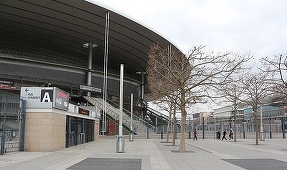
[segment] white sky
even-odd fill
[[[287,53],[287,0],[88,0],[105,7],[121,14],[141,24],[158,33],[170,41],[184,52],[195,45],[205,45],[210,50],[230,51],[239,52],[250,52],[254,55],[256,59],[267,56],[271,57],[280,53]]]
[[[88,0],[125,16],[151,29],[171,42],[185,53],[194,46],[205,45],[208,50],[223,51],[230,51],[242,53],[249,52],[254,55],[254,62],[258,63],[260,58],[267,56],[271,57],[283,53],[287,53],[287,0]],[[209,107],[201,111],[210,110]]]

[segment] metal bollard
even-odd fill
[[[125,151],[124,152],[125,148],[125,140],[124,136],[117,136],[116,145],[116,152],[119,153],[124,153]]]
[[[132,130],[129,135],[129,141],[133,141],[134,137],[134,132]]]

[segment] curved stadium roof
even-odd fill
[[[106,12],[109,11],[110,18],[109,35],[109,51],[108,68],[109,74],[119,75],[119,70],[120,64],[125,64],[125,77],[140,84],[142,78],[135,72],[145,72],[147,64],[147,56],[150,46],[155,43],[165,46],[172,44],[167,40],[151,30],[121,15],[102,7],[86,1],[77,0],[0,0],[0,66],[0,78],[7,77],[4,72],[13,72],[9,76],[22,75],[23,70],[30,74],[28,66],[32,66],[37,62],[44,65],[40,65],[32,72],[38,72],[41,67],[49,68],[55,66],[81,70],[80,77],[75,74],[67,75],[64,84],[68,86],[70,78],[74,81],[69,83],[82,84],[86,81],[83,74],[88,71],[88,49],[83,47],[84,43],[91,42],[99,45],[93,49],[93,70],[97,73],[102,74],[105,48],[105,36]],[[24,66],[14,69],[13,64],[6,68],[2,67],[11,61],[16,59],[5,54],[12,52],[17,52],[18,57],[21,51],[21,57],[17,59],[17,64]],[[41,81],[41,73],[36,76],[32,76],[26,79]],[[99,76],[93,80],[98,82],[98,87],[102,83]],[[53,71],[54,75],[68,74],[57,71]],[[118,87],[114,85],[110,85],[111,89],[115,92]],[[46,73],[45,81],[49,78],[48,74],[46,69]],[[50,74],[50,77],[56,77]],[[8,57],[9,61],[5,61]]]

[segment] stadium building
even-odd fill
[[[147,91],[145,74],[147,65],[147,56],[150,46],[156,43],[162,46],[171,46],[176,49],[168,40],[142,25],[122,15],[103,7],[86,1],[56,0],[39,1],[35,0],[1,0],[0,5],[0,73],[1,135],[19,142],[20,150],[31,151],[50,151],[72,146],[84,142],[96,141],[100,133],[114,135],[116,130],[119,95],[120,65],[124,64],[124,108],[130,108],[130,96],[134,93],[135,122],[138,134],[142,126],[147,113],[149,110],[153,129],[157,132],[163,120],[168,119],[160,114],[153,113],[147,108],[145,96]],[[125,134],[130,131],[130,124],[126,117]],[[2,154],[5,140],[2,136]],[[128,110],[124,118],[129,115]],[[57,107],[57,102],[62,104]]]

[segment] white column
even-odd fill
[[[122,120],[123,110],[123,82],[124,70],[124,66],[122,63],[120,66],[120,106],[119,121],[119,136],[122,136],[123,132]]]
[[[131,114],[131,117],[130,122],[131,120],[130,126],[130,130],[133,130],[133,93],[131,93],[131,109],[130,107],[131,111],[130,110]]]
[[[263,118],[262,113],[263,115],[262,111],[263,113],[262,108],[263,110],[262,106],[263,108],[263,104],[261,105],[260,116],[260,122],[261,120],[260,125],[260,140],[263,141],[264,140],[263,127]]]

